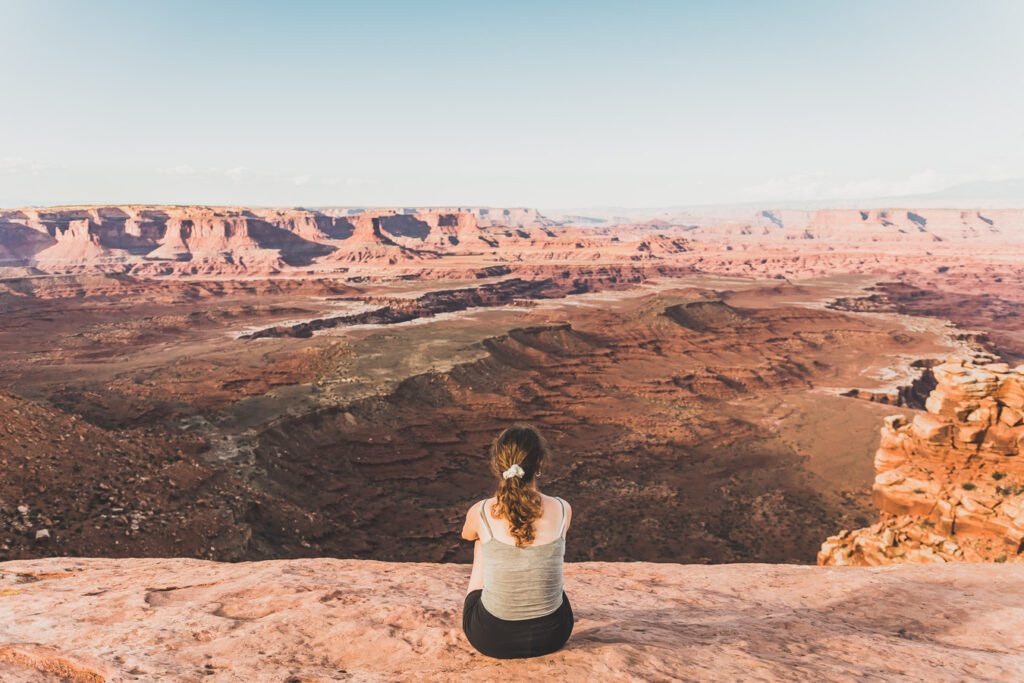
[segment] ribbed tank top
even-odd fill
[[[482,501],[480,513],[490,539],[481,543],[484,565],[481,603],[488,613],[501,619],[517,621],[544,616],[554,612],[563,604],[563,563],[565,547],[564,535],[565,525],[565,504],[557,497],[562,509],[562,519],[558,538],[549,543],[519,547],[495,539],[486,513],[487,501]]]

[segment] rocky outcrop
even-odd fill
[[[34,262],[39,266],[56,265],[75,265],[92,264],[101,265],[115,259],[113,252],[102,244],[91,220],[87,219],[71,220],[66,230],[60,231],[56,234],[56,244],[43,250],[35,255]]]
[[[486,247],[486,231],[480,227],[474,213],[442,210],[419,210],[414,212],[394,212],[381,213],[377,219],[382,229],[395,242],[404,246],[420,250],[426,249],[440,253],[454,253],[477,252]]]
[[[5,268],[35,266],[44,272],[75,273],[93,270],[145,275],[267,275],[312,268],[316,272],[396,266],[421,269],[437,259],[474,257],[490,262],[530,262],[659,261],[687,251],[682,238],[664,234],[599,235],[586,228],[556,226],[533,209],[490,209],[481,207],[340,209],[316,210],[235,207],[123,205],[0,210],[0,262]]]
[[[0,266],[20,265],[27,264],[34,255],[55,244],[54,238],[47,233],[31,228],[23,223],[5,220],[4,216],[0,214]]]
[[[659,223],[688,228],[695,238],[708,241],[729,240],[764,243],[790,243],[794,249],[808,247],[802,243],[818,241],[835,244],[890,244],[895,243],[931,246],[943,243],[968,241],[985,244],[1006,243],[1021,244],[1024,239],[1024,209],[964,209],[896,207],[891,208],[798,210],[769,208],[754,210],[724,208],[702,212],[679,211],[663,214],[655,221],[634,222],[634,225],[655,225]]]
[[[191,268],[214,272],[232,270],[271,273],[279,271],[286,266],[285,257],[298,257],[304,252],[315,252],[317,245],[282,229],[249,216],[222,216],[212,212],[198,212],[184,217],[169,218],[159,246],[144,256],[148,261],[182,261],[190,263]]]
[[[1014,369],[983,357],[955,358],[931,369],[937,384],[925,403],[926,411],[913,416],[893,415],[885,419],[875,463],[874,499],[882,514],[879,522],[870,527],[833,536],[824,543],[817,559],[820,565],[876,565],[906,562],[938,563],[959,561],[1024,562],[1024,365]]]
[[[0,679],[7,681],[197,681],[458,681],[531,680],[599,681],[744,680],[774,681],[919,680],[1019,680],[1024,644],[1024,567],[969,565],[842,570],[778,565],[568,564],[565,585],[577,622],[565,649],[535,660],[494,660],[476,653],[461,634],[461,608],[469,565],[348,561],[324,559],[228,564],[182,559],[59,559],[0,563]]]
[[[469,207],[463,206],[444,209],[440,211],[468,214],[473,217],[478,225],[483,228],[521,228],[537,226],[548,227],[554,225],[554,221],[549,220],[536,209],[524,207]]]
[[[335,246],[335,250],[324,261],[352,264],[394,265],[400,262],[439,258],[436,253],[423,249],[415,249],[404,245],[384,233],[383,228],[387,219],[395,217],[394,212],[367,212],[340,220],[351,229],[350,235]]]
[[[1024,246],[1024,210],[893,209],[796,211],[771,209],[704,215],[666,213],[646,221],[611,225],[555,222],[530,209],[500,209],[476,207],[346,208],[321,209],[143,205],[81,206],[0,210],[0,268],[35,266],[44,272],[81,272],[90,270],[145,275],[305,274],[356,269],[355,277],[367,277],[378,266],[394,276],[435,268],[432,263],[444,259],[461,264],[471,257],[488,263],[665,263],[717,274],[783,278],[804,278],[836,273],[899,272],[906,270],[955,277],[989,272],[986,258],[1000,258],[1000,278],[1013,272],[1014,255]]]

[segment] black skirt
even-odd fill
[[[570,603],[563,591],[563,604],[552,613],[544,616],[523,620],[504,620],[491,615],[481,604],[482,589],[478,589],[467,594],[464,604],[463,629],[466,636],[475,649],[486,656],[503,659],[537,657],[557,651],[566,643],[573,629],[574,619]]]

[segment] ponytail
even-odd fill
[[[491,452],[492,470],[500,477],[496,493],[496,503],[491,513],[495,518],[508,520],[511,534],[515,540],[516,546],[522,547],[531,544],[535,537],[534,523],[542,515],[542,498],[533,483],[546,454],[546,447],[540,435],[530,426],[516,425],[507,429],[492,443]]]

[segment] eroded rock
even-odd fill
[[[958,561],[1024,562],[1024,458],[1020,457],[1024,441],[1024,420],[1021,409],[1024,398],[1024,368],[1011,369],[1004,363],[989,362],[987,357],[952,359],[932,369],[938,384],[928,397],[925,411],[909,420],[903,416],[886,417],[875,459],[876,477],[873,487],[874,500],[881,512],[881,521],[870,527],[833,536],[824,543],[817,559],[820,565],[875,565],[908,562],[940,563]]]

